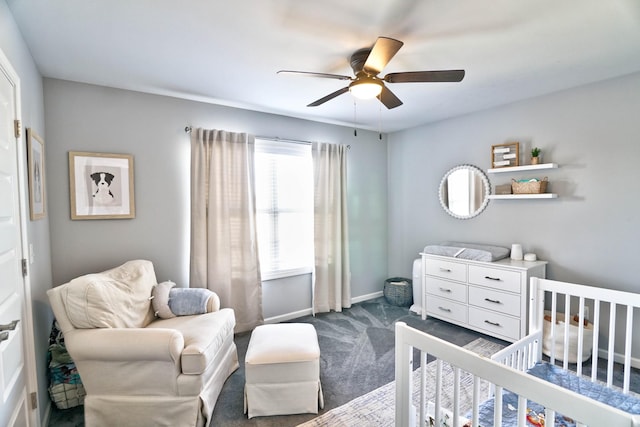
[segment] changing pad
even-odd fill
[[[510,249],[505,247],[481,244],[477,244],[457,242],[450,242],[446,241],[436,245],[427,245],[424,249],[424,253],[443,256],[448,256],[463,259],[490,262],[497,261],[510,255]]]

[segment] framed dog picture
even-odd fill
[[[45,217],[45,173],[44,169],[45,165],[44,140],[35,132],[31,128],[27,128],[27,149],[29,185],[30,217],[31,220],[37,220]]]
[[[126,219],[135,218],[134,187],[133,156],[124,154],[91,153],[85,152],[69,152],[71,220],[98,219]]]

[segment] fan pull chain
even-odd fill
[[[356,102],[354,98],[354,104],[353,102],[354,108],[354,136],[358,137],[357,136],[357,119],[356,106]]]
[[[379,103],[379,140],[382,140],[382,134],[381,130],[382,126],[382,113],[381,104]]]

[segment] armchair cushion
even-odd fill
[[[72,325],[76,328],[82,329],[95,328],[139,328],[147,326],[153,320],[153,314],[150,309],[150,297],[153,286],[157,283],[154,269],[151,261],[135,260],[101,273],[85,275],[72,280],[63,288],[62,295],[66,313]]]
[[[168,319],[160,319],[151,323],[147,328],[164,328],[180,332],[184,339],[184,346],[181,357],[181,369],[183,374],[194,375],[202,374],[213,360],[223,346],[226,337],[233,334],[233,330],[235,326],[235,317],[232,309],[225,308],[216,312],[199,315],[187,316],[180,316]]]

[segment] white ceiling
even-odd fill
[[[389,132],[609,78],[640,71],[640,0],[478,0],[474,1],[410,0],[253,0],[6,0],[43,76],[178,97],[332,123],[354,126],[354,100],[349,92],[316,108],[305,105],[346,85],[344,81],[275,74],[282,69],[353,75],[348,60],[356,49],[371,46],[379,35],[401,39],[405,44],[380,75],[390,72],[465,68],[467,74],[461,83],[406,83],[386,84],[405,104],[389,111],[376,100],[356,102],[355,121],[358,127]]]

